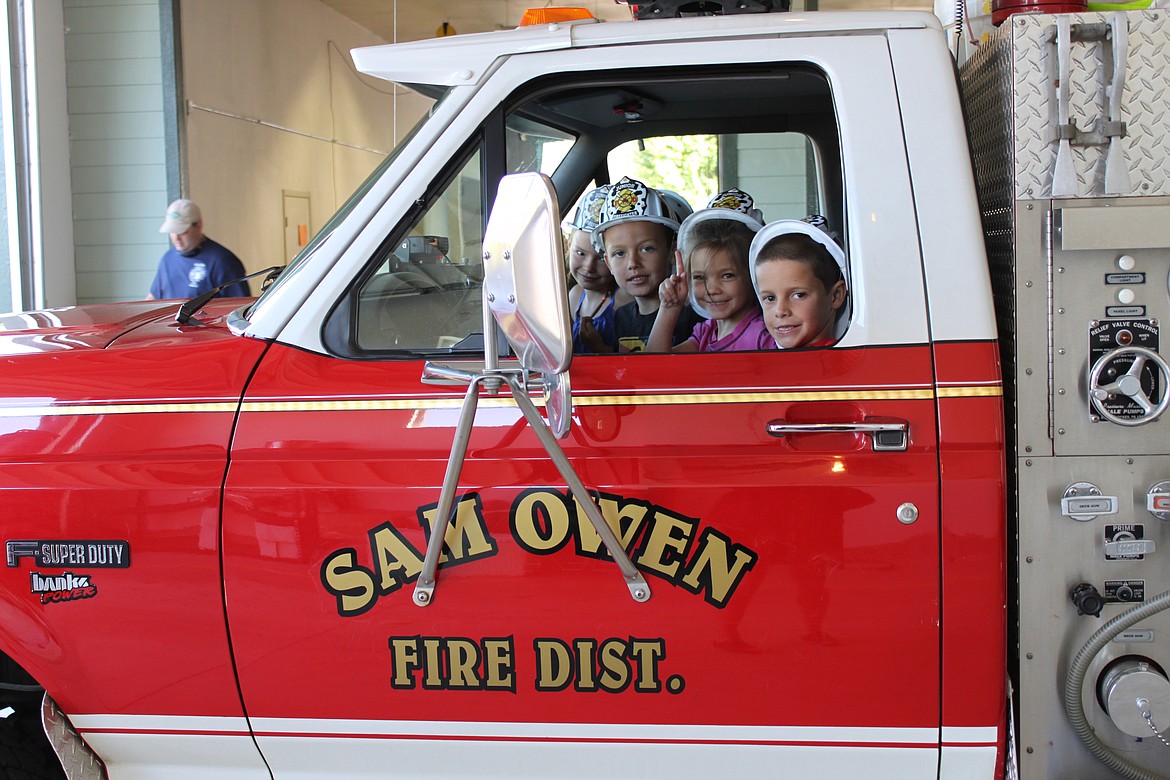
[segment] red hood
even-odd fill
[[[5,355],[38,352],[83,349],[104,349],[120,337],[149,323],[173,321],[182,301],[153,301],[148,301],[80,306],[19,313],[0,314],[0,354]],[[210,302],[201,310],[199,319],[210,324],[241,305],[241,299],[221,299]]]

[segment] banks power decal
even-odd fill
[[[39,596],[41,604],[46,604],[94,598],[97,594],[97,588],[90,575],[79,575],[69,571],[59,575],[48,575],[35,571],[30,574],[30,588],[32,593]]]

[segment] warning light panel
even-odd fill
[[[580,7],[547,7],[543,8],[526,9],[520,23],[520,27],[595,18],[588,9]]]

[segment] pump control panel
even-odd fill
[[[1017,416],[1021,603],[1021,686],[1033,691],[1056,680],[1081,704],[1089,729],[1111,749],[1130,756],[1163,746],[1155,734],[1170,740],[1170,688],[1163,671],[1170,667],[1170,609],[1118,628],[1073,676],[1074,660],[1101,627],[1128,610],[1148,605],[1170,589],[1165,557],[1170,546],[1170,422],[1170,369],[1163,354],[1162,324],[1170,321],[1170,198],[1136,203],[1117,199],[1055,203],[1045,216],[1022,206],[1019,232],[1042,239],[1016,251],[1020,309],[1017,376],[1021,410],[1049,410],[1047,415],[1026,413]],[[1026,702],[1022,706],[1023,746],[1040,752],[1044,736],[1070,728],[1064,708],[1041,715]],[[1043,757],[1044,776],[1103,779],[1112,773],[1085,774],[1074,758],[1082,748],[1071,733]],[[1146,764],[1170,771],[1169,755],[1142,758]]]
[[[1159,348],[1159,332],[1157,320],[1150,319],[1093,321],[1090,325],[1088,347],[1089,361],[1095,381],[1090,381],[1090,413],[1097,419],[1144,421],[1161,402],[1163,394],[1160,368],[1148,353],[1157,353]]]

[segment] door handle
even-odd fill
[[[866,417],[862,423],[794,423],[781,419],[774,420],[767,423],[767,433],[780,438],[790,434],[846,433],[862,433],[871,437],[873,451],[905,451],[908,446],[909,425],[907,421],[894,418],[880,417]]]

